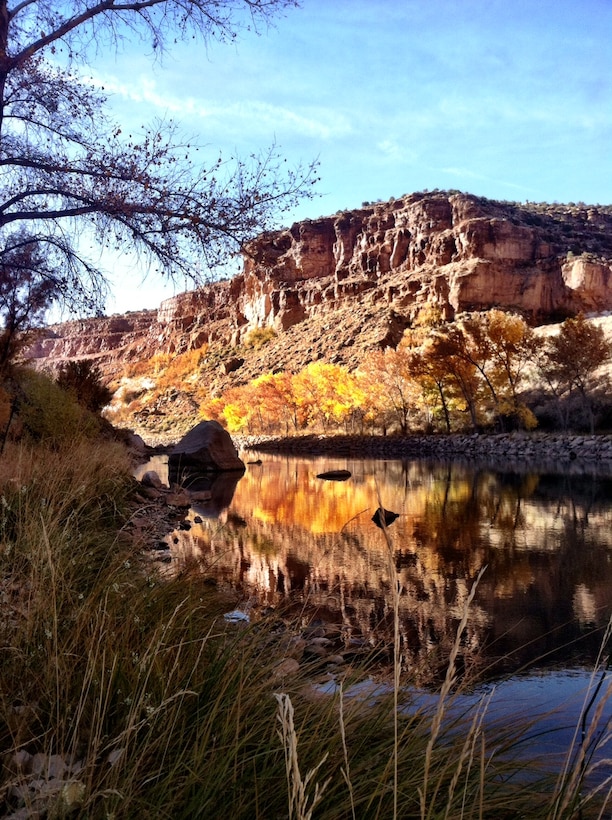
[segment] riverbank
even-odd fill
[[[601,475],[612,475],[612,435],[574,435],[555,433],[511,433],[487,435],[417,435],[406,437],[312,435],[278,438],[258,436],[233,438],[238,450],[256,450],[262,452],[278,452],[313,456],[324,455],[350,458],[423,459],[442,461],[458,461],[488,464],[500,468],[524,471],[534,467],[569,474],[587,473]]]

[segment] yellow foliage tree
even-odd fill
[[[405,347],[400,346],[397,350],[392,348],[372,351],[363,364],[361,370],[370,387],[366,394],[370,403],[370,408],[374,410],[380,425],[385,431],[389,424],[396,424],[405,436],[410,430],[410,419],[418,410],[420,395],[420,389],[411,372],[410,359]]]
[[[549,339],[541,358],[541,369],[558,402],[566,395],[571,398],[572,393],[577,393],[586,415],[590,431],[594,431],[593,397],[597,388],[606,384],[605,378],[596,372],[612,358],[612,346],[606,338],[602,328],[588,321],[580,313],[577,317],[566,319],[563,323],[558,334]],[[568,425],[567,415],[564,419],[564,426]]]
[[[253,398],[257,405],[260,422],[263,431],[271,432],[276,431],[288,434],[291,426],[296,432],[301,425],[301,418],[294,388],[294,377],[288,372],[273,373],[264,374],[252,381]]]
[[[222,420],[230,433],[247,432],[256,432],[253,429],[253,420],[257,418],[257,407],[253,400],[253,391],[251,383],[237,387],[231,388],[223,395],[224,403],[222,414]]]
[[[535,418],[520,401],[518,391],[527,365],[533,358],[535,351],[534,334],[522,317],[495,308],[484,315],[476,315],[468,318],[462,322],[461,327],[465,342],[462,353],[465,359],[477,368],[491,397],[495,419],[504,426],[506,419],[513,418],[514,422],[529,429],[534,426]]]
[[[319,421],[326,431],[331,424],[341,425],[348,421],[354,412],[363,404],[365,397],[360,387],[358,379],[345,368],[339,365],[318,361],[308,365],[294,377],[293,382],[297,402],[305,418],[312,424]]]

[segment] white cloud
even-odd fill
[[[439,171],[450,176],[461,179],[489,183],[522,192],[525,194],[533,194],[536,190],[502,179],[495,179],[483,174],[478,173],[466,168],[456,167],[441,167]]]
[[[94,79],[93,83],[103,89],[108,95],[150,108],[155,114],[169,115],[193,124],[197,121],[206,121],[207,127],[212,124],[229,130],[238,129],[252,133],[257,131],[294,134],[322,140],[330,140],[343,137],[352,132],[351,122],[344,114],[327,108],[312,106],[305,106],[296,109],[257,100],[247,100],[232,102],[228,104],[212,99],[199,99],[192,96],[184,97],[162,91],[152,77],[140,76],[128,84],[113,77]]]
[[[418,156],[417,152],[411,148],[409,140],[403,141],[390,137],[377,143],[376,146],[386,160],[389,160],[395,163],[413,163],[417,160]]]

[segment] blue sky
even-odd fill
[[[612,0],[378,0],[301,0],[301,7],[278,18],[274,29],[242,37],[236,45],[179,45],[155,65],[140,43],[129,47],[113,61],[93,60],[94,73],[112,94],[109,102],[117,119],[129,128],[159,117],[172,117],[212,151],[247,156],[276,142],[290,163],[320,158],[320,197],[299,206],[286,220],[314,217],[419,190],[454,188],[495,199],[601,203],[612,203]],[[118,288],[110,310],[154,306],[171,291],[149,281],[136,296]]]

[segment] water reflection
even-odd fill
[[[462,656],[465,667],[493,673],[514,671],[537,660],[539,666],[558,664],[569,666],[593,660],[612,607],[612,481],[595,477],[505,473],[491,468],[395,461],[309,459],[261,454],[262,464],[252,464],[236,485],[189,512],[191,528],[171,536],[177,565],[196,562],[203,570],[263,604],[291,603],[310,610],[371,642],[392,640],[391,588],[396,578],[401,585],[400,618],[406,663],[430,670],[443,665],[473,580],[483,565],[487,567],[473,603]],[[388,530],[393,545],[390,552],[384,533],[370,519],[379,505],[400,514]],[[316,474],[332,469],[349,469],[353,476],[346,482],[323,482]]]

